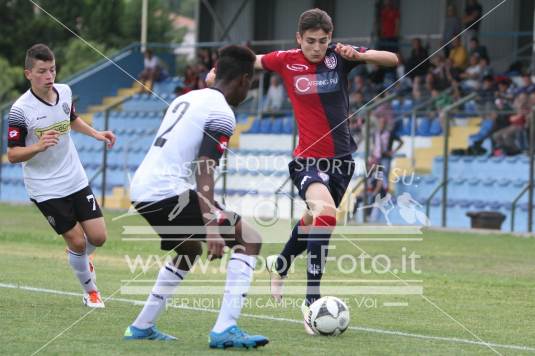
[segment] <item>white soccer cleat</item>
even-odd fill
[[[301,310],[303,314],[304,320],[304,328],[307,334],[312,335],[317,335],[314,331],[311,326],[311,316],[310,307],[306,305],[306,300],[303,300],[303,302],[301,306]]]
[[[91,308],[105,308],[105,306],[103,302],[99,292],[97,291],[92,291],[88,293],[84,293],[83,301],[84,305],[85,305]]]
[[[284,281],[285,277],[280,276],[276,269],[276,264],[278,255],[271,255],[266,258],[266,267],[270,275],[270,288],[271,294],[275,301],[280,303],[282,300],[283,289]]]

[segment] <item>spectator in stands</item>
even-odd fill
[[[463,88],[468,91],[478,90],[481,83],[482,76],[480,64],[480,57],[478,53],[474,52],[470,57],[469,65],[464,72],[460,73],[460,76],[463,81],[462,84]]]
[[[485,57],[480,57],[479,64],[480,69],[481,71],[481,75],[482,77],[489,76],[489,75],[492,76],[494,75],[494,71],[492,67],[489,64],[489,59]]]
[[[364,213],[369,221],[374,220],[368,218],[371,216],[377,215],[372,213],[375,208],[373,204],[377,198],[384,198],[388,191],[388,177],[384,172],[382,166],[373,160],[368,161],[367,174],[367,201],[364,203],[364,190],[359,194],[356,199],[353,211],[354,218],[357,219],[359,209],[365,209]],[[360,205],[365,205],[361,207]]]
[[[352,113],[358,110],[367,103],[363,94],[362,91],[358,90],[353,92],[349,95],[349,99],[350,111]]]
[[[483,108],[488,107],[488,105],[492,105],[495,101],[495,95],[496,89],[494,85],[494,80],[492,76],[485,76],[482,81],[481,87],[477,91],[477,97],[476,101],[478,105],[479,110],[483,111]]]
[[[464,29],[471,28],[465,32],[466,38],[475,38],[479,37],[479,33],[480,25],[479,19],[481,18],[483,10],[481,5],[479,4],[478,0],[467,0],[464,13],[463,20]]]
[[[373,133],[372,144],[372,148],[370,160],[379,164],[386,168],[383,164],[382,160],[385,156],[385,154],[389,149],[389,145],[391,133],[388,128],[389,118],[386,113],[386,111],[381,111],[379,112],[375,111],[373,116],[376,120],[376,125],[375,129]],[[388,166],[389,169],[389,163]]]
[[[535,83],[533,83],[530,72],[524,72],[522,75],[522,86],[519,87],[515,92],[515,97],[521,94],[530,94],[534,92],[535,92]]]
[[[441,91],[447,88],[451,85],[450,78],[451,78],[450,71],[451,64],[449,58],[447,61],[443,56],[439,55],[433,59],[433,68],[426,77],[426,87],[429,92],[434,89]]]
[[[151,49],[147,49],[144,54],[144,68],[139,77],[142,84],[141,92],[145,92],[149,93],[153,91],[152,90],[154,82],[159,80],[160,76],[161,68],[158,57],[154,55]]]
[[[285,95],[284,93],[284,89],[282,85],[278,76],[273,74],[270,79],[270,85],[267,92],[266,96],[266,100],[264,106],[264,110],[270,112],[276,112],[281,110]]]
[[[509,78],[505,76],[499,76],[496,78],[497,86],[497,90],[495,94],[495,97],[504,101],[504,104],[508,105],[509,107],[512,105],[514,97],[514,92],[512,89],[511,82]]]
[[[428,71],[429,67],[429,63],[426,59],[428,58],[428,52],[426,48],[422,46],[422,42],[420,38],[415,38],[411,40],[412,49],[411,50],[411,54],[407,62],[407,66],[406,71],[410,72],[409,77],[413,79],[418,76],[425,76]]]
[[[452,41],[452,47],[450,52],[449,57],[452,63],[452,67],[458,70],[463,71],[467,64],[468,58],[468,54],[466,49],[462,43],[460,38],[458,37]]]
[[[489,59],[488,55],[487,48],[479,43],[479,39],[476,37],[472,37],[469,42],[469,55],[471,56],[475,53],[477,53],[481,59],[482,58]]]
[[[378,49],[390,51],[395,53],[399,51],[399,29],[400,13],[398,9],[394,4],[392,0],[384,0],[380,10],[380,19],[379,40]]]
[[[191,89],[193,89],[195,86],[198,80],[198,74],[195,70],[194,66],[190,65],[188,65],[185,70],[184,77],[184,82],[185,86]]]
[[[447,6],[447,15],[445,21],[442,42],[443,45],[447,43],[462,31],[462,25],[460,17],[458,16],[457,9],[452,3]],[[444,48],[444,55],[448,58],[451,47],[451,43]]]
[[[365,101],[369,101],[370,100],[375,96],[375,92],[373,88],[371,87],[370,83],[365,76],[361,75],[356,75],[353,80],[352,91],[355,92],[361,92],[363,96]]]
[[[530,113],[530,102],[529,97],[525,92],[516,97],[513,105],[516,112],[516,114],[510,116],[508,126],[494,133],[492,137],[496,148],[493,155],[499,156],[504,154],[507,155],[514,155],[521,152],[521,148],[518,141],[518,136],[523,134],[525,131],[527,122],[527,118]]]
[[[369,74],[369,81],[371,85],[373,95],[372,98],[378,93],[382,91],[384,88],[385,79],[386,71],[383,67],[374,64],[373,63],[371,72]]]

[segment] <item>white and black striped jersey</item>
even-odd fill
[[[38,202],[67,196],[82,189],[88,185],[87,177],[79,159],[77,152],[70,136],[70,122],[77,118],[72,101],[72,93],[70,87],[64,84],[53,84],[57,95],[56,103],[52,105],[39,98],[31,89],[18,98],[11,108],[8,119],[8,147],[29,146],[37,143],[44,132],[51,130],[60,131],[59,143],[39,153],[29,160],[22,163],[25,186],[30,197]]]
[[[236,123],[234,114],[222,93],[212,88],[192,91],[175,99],[169,106],[156,136],[146,156],[134,175],[131,185],[131,200],[137,202],[153,202],[176,196],[189,189],[196,190],[195,173],[195,161],[202,156],[206,156],[218,162],[227,147],[230,136],[234,133]]]

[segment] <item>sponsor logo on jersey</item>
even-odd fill
[[[227,149],[228,145],[229,137],[225,136],[220,136],[218,140],[217,148],[218,152],[222,154]]]
[[[304,71],[308,71],[309,69],[309,67],[307,65],[303,64],[286,64],[287,69],[298,72]]]
[[[324,62],[327,67],[327,68],[332,69],[336,68],[337,64],[337,59],[336,55],[332,54],[328,54],[324,59]]]
[[[20,139],[20,129],[16,127],[9,127],[8,132],[8,140],[11,141],[16,141]]]
[[[62,107],[65,114],[68,115],[69,115],[70,111],[70,109],[69,105],[65,102],[63,104],[62,102]]]
[[[54,124],[44,128],[39,128],[35,129],[35,133],[38,138],[42,136],[44,132],[52,130],[56,130],[56,131],[60,132],[61,135],[68,133],[70,130],[70,124],[69,120],[63,120],[65,121],[58,122]]]
[[[294,87],[297,94],[303,95],[319,93],[326,93],[338,91],[340,86],[339,83],[339,78],[337,72],[327,72],[323,73],[304,75],[294,77]]]

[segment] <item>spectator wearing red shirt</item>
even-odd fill
[[[390,51],[395,53],[399,51],[399,29],[400,13],[397,7],[393,4],[392,0],[385,0],[380,10],[379,48],[385,50]]]

